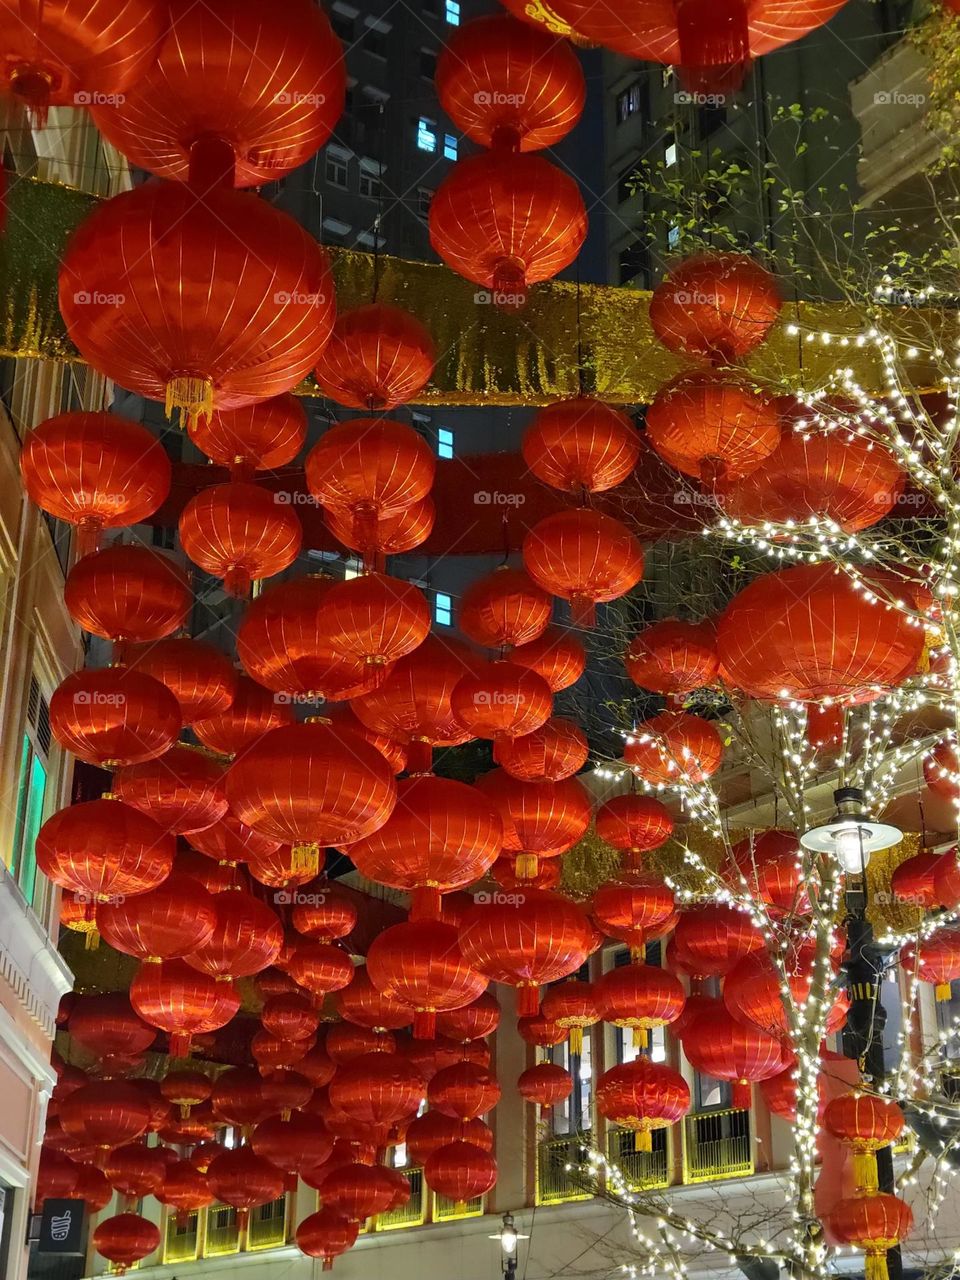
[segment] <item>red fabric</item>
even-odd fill
[[[596,984],[596,1001],[600,1017],[606,1022],[625,1027],[647,1028],[675,1023],[682,1013],[686,997],[679,979],[659,967],[639,963],[616,967],[602,975]]]
[[[295,1237],[298,1248],[307,1256],[329,1260],[349,1250],[355,1242],[360,1228],[360,1222],[351,1221],[333,1210],[324,1208],[304,1219],[297,1228]]]
[[[272,493],[256,484],[234,481],[221,485],[213,485],[203,491],[186,506],[179,520],[179,536],[184,552],[190,560],[211,575],[224,579],[229,593],[244,598],[248,595],[252,581],[275,576],[290,566],[301,552],[302,531],[297,514],[291,506],[277,503]]]
[[[441,1147],[429,1156],[424,1165],[424,1181],[437,1194],[443,1195],[460,1204],[486,1193],[495,1185],[497,1177],[497,1164],[492,1154],[470,1142],[458,1141]]]
[[[387,411],[407,401],[415,400],[432,375],[435,361],[435,348],[428,329],[408,311],[386,304],[374,303],[342,313],[338,318],[330,341],[325,348],[316,370],[317,380],[325,396],[348,408]]]
[[[707,623],[693,623],[671,619],[655,623],[638,633],[630,643],[624,658],[628,674],[636,685],[662,695],[683,696],[715,681],[719,668],[714,627]]]
[[[67,677],[58,687],[50,701],[50,723],[53,736],[62,747],[90,763],[101,765],[135,765],[152,760],[166,752],[178,738],[182,725],[179,705],[167,688],[158,681],[142,673],[121,667],[113,667],[102,670],[82,670]]]
[[[639,434],[627,415],[621,410],[587,396],[554,403],[539,411],[525,433],[522,444],[522,457],[532,474],[554,488],[581,496],[584,491],[597,492],[612,489],[625,481],[637,463],[641,450]]]
[[[307,435],[307,417],[302,402],[290,393],[232,410],[212,413],[209,418],[193,417],[188,424],[188,433],[193,443],[214,463],[237,472],[238,478],[252,470],[275,470],[291,463],[302,448]]]
[[[127,1267],[149,1255],[159,1248],[161,1238],[159,1228],[152,1222],[136,1214],[125,1213],[113,1216],[99,1223],[92,1235],[92,1243],[95,1251],[119,1267]]]
[[[152,817],[165,829],[181,834],[204,829],[222,818],[227,813],[227,802],[223,787],[224,766],[195,747],[178,743],[157,758],[142,764],[132,764],[118,770],[114,777],[114,790],[122,800]]]
[[[215,1030],[225,1025],[239,1010],[240,999],[231,982],[222,982],[192,969],[181,960],[174,959],[158,964],[141,964],[131,984],[130,999],[137,1012],[146,1022],[169,1033],[172,1040],[171,1051],[187,1052],[192,1035]]]
[[[701,906],[682,911],[673,939],[674,957],[680,967],[696,977],[721,977],[727,974],[742,957],[763,946],[763,937],[746,913],[718,903]]]
[[[336,945],[317,941],[301,941],[296,944],[287,966],[290,976],[301,986],[316,996],[322,997],[333,991],[338,991],[347,986],[354,978],[354,969],[349,953]]]
[[[642,947],[647,934],[661,930],[675,912],[673,894],[662,881],[652,876],[636,873],[600,886],[594,895],[590,908],[591,915],[599,927],[611,936],[621,939],[636,948]]]
[[[537,586],[524,570],[502,566],[493,572],[473,581],[463,594],[458,613],[458,624],[465,635],[480,646],[499,649],[536,641],[546,631],[552,612],[552,602],[547,593]]]
[[[353,699],[352,706],[359,719],[371,729],[404,743],[425,742],[435,745],[456,745],[467,741],[471,734],[457,722],[451,707],[451,695],[458,681],[475,667],[478,661],[475,655],[458,641],[430,636],[413,653],[400,660],[377,688]]]
[[[64,589],[64,600],[71,617],[85,630],[107,639],[118,641],[157,641],[185,625],[194,598],[185,573],[169,556],[142,545],[117,545],[84,557],[75,563],[67,577]]]
[[[224,716],[240,695],[240,678],[226,655],[211,645],[185,636],[171,636],[139,649],[133,646],[128,656],[131,667],[160,681],[167,686],[179,702],[184,724],[195,726],[206,718]],[[207,742],[202,736],[201,741],[218,751],[222,748],[215,742]],[[223,754],[230,754],[238,748],[232,747]],[[277,717],[284,709],[279,707],[274,713]]]
[[[670,351],[726,364],[738,362],[763,341],[778,318],[782,304],[776,279],[748,255],[729,253],[690,255],[670,272],[655,290],[650,305],[650,322],[657,337]]]
[[[54,814],[41,827],[36,843],[37,863],[44,875],[65,890],[96,899],[143,893],[159,885],[170,873],[175,851],[175,838],[147,816],[115,799],[100,799],[72,805]]]
[[[496,1030],[500,1020],[500,1008],[494,996],[489,992],[485,992],[474,1001],[457,1009],[440,1012],[437,1019],[437,1028],[439,1033],[461,1043],[467,1043],[482,1039],[491,1034]]]
[[[142,960],[178,958],[210,941],[217,923],[214,897],[189,877],[174,870],[160,885],[148,892],[119,901],[98,904],[97,926],[104,939],[115,949]]]

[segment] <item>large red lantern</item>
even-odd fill
[[[92,1244],[95,1251],[112,1263],[114,1272],[122,1275],[131,1266],[147,1257],[159,1248],[161,1239],[160,1231],[156,1224],[137,1214],[123,1213],[107,1219],[98,1224],[92,1235]]]
[[[77,106],[108,97],[121,97],[143,78],[155,58],[167,24],[166,6],[151,0],[62,0],[54,5],[40,0],[5,0],[0,6],[0,48],[4,49],[0,69],[0,89],[25,104],[39,128],[44,125],[49,106]]]
[[[769,906],[781,911],[803,911],[809,909],[809,900],[804,892],[802,854],[798,838],[792,832],[770,829],[737,842],[731,850],[731,865],[721,866],[721,874],[738,890],[745,888],[756,895]]]
[[[435,1110],[428,1110],[414,1120],[406,1127],[404,1136],[408,1157],[412,1163],[421,1164],[435,1151],[448,1143],[463,1139],[489,1150],[493,1149],[493,1133],[480,1119],[464,1121]]]
[[[683,1078],[677,1071],[641,1055],[633,1061],[615,1066],[604,1072],[597,1083],[597,1108],[603,1116],[620,1126],[635,1131],[638,1150],[652,1150],[652,1132],[657,1129],[668,1128],[682,1118],[690,1108],[690,1090]]]
[[[405,309],[382,303],[373,303],[352,309],[340,315],[316,371],[317,380],[324,395],[347,407],[372,411],[387,411],[416,398],[432,375],[436,355],[432,338],[424,325]]]
[[[259,834],[294,845],[294,856],[301,854],[316,866],[320,846],[349,844],[372,834],[388,819],[397,799],[397,785],[389,766],[377,749],[347,730],[336,730],[320,722],[281,727],[268,733],[233,762],[226,776],[226,790],[233,814]]]
[[[655,290],[650,305],[650,321],[657,338],[672,352],[707,359],[713,363],[730,364],[740,361],[763,342],[778,318],[782,303],[776,279],[762,266],[747,255],[731,253],[693,255],[673,268]]]
[[[42,825],[36,840],[37,864],[44,875],[65,890],[97,900],[144,893],[160,884],[170,873],[175,851],[175,838],[147,816],[115,799],[100,799],[71,806],[56,813]]]
[[[620,410],[587,396],[555,403],[539,411],[525,433],[522,444],[522,454],[527,467],[539,479],[555,488],[581,496],[585,491],[598,492],[613,488],[625,481],[634,469],[640,453],[640,437],[630,419]]]
[[[523,544],[524,565],[531,576],[544,590],[569,601],[574,622],[588,627],[593,625],[596,603],[613,601],[627,594],[642,578],[644,560],[641,545],[622,522],[586,507],[562,511],[546,517],[528,531]]]
[[[435,1193],[446,1196],[462,1209],[468,1201],[486,1194],[495,1185],[497,1177],[497,1163],[492,1154],[470,1142],[458,1141],[441,1147],[428,1157],[424,1166],[424,1180]]]
[[[287,966],[288,973],[298,984],[316,996],[322,997],[333,991],[338,991],[347,986],[354,978],[354,966],[348,953],[335,945],[316,941],[299,942],[294,949]]]
[[[658,694],[681,697],[715,681],[718,674],[715,633],[710,624],[686,622],[672,619],[652,624],[633,638],[624,657],[628,674],[635,684]]]
[[[160,681],[173,693],[179,703],[184,725],[196,726],[207,718],[227,715],[240,691],[240,678],[227,657],[212,646],[186,636],[170,636],[141,649],[133,649],[129,656],[130,667]],[[204,744],[219,750],[212,742]]]
[[[78,555],[95,550],[101,530],[141,523],[154,513],[168,496],[171,478],[171,462],[156,437],[140,425],[106,412],[78,412],[58,415],[43,422],[27,434],[20,456],[20,469],[27,495],[45,512],[76,527],[79,534]]]
[[[395,997],[416,1010],[413,1034],[416,1039],[431,1039],[436,1033],[436,1013],[468,1004],[484,992],[488,981],[466,962],[460,950],[456,928],[440,921],[420,920],[397,924],[379,934],[370,947],[367,956],[367,971],[373,984],[387,995]]]
[[[338,1110],[363,1125],[388,1126],[413,1117],[423,1100],[425,1091],[423,1079],[416,1067],[398,1058],[382,1052],[363,1055],[340,1067],[328,1087],[330,1103]]]
[[[714,372],[694,372],[680,375],[660,390],[647,411],[646,422],[647,435],[656,453],[666,462],[684,473],[712,484],[722,480],[735,480],[750,473],[776,448],[780,438],[779,418],[773,402],[741,383]]]
[[[244,1127],[259,1123],[270,1113],[270,1108],[264,1096],[263,1081],[256,1071],[248,1067],[235,1067],[223,1072],[216,1080],[212,1096],[213,1111],[218,1118],[233,1126]]]
[[[147,1023],[169,1033],[171,1057],[184,1057],[188,1054],[193,1036],[216,1030],[225,1025],[239,1009],[240,998],[232,983],[221,981],[193,969],[182,960],[172,959],[159,964],[141,964],[131,984],[130,999],[136,1011]]]
[[[480,776],[476,786],[492,803],[503,821],[503,849],[517,855],[518,874],[530,879],[537,874],[537,858],[556,856],[573,846],[587,830],[591,815],[589,796],[578,779],[568,778],[558,782],[522,782],[512,777],[500,768]]]
[[[909,1235],[914,1223],[913,1212],[905,1201],[892,1194],[881,1193],[841,1200],[833,1207],[828,1217],[829,1227],[836,1240],[865,1250],[864,1273],[866,1280],[888,1280],[887,1253]]]
[[[160,1090],[163,1097],[180,1108],[181,1114],[184,1118],[190,1114],[191,1108],[209,1101],[212,1093],[212,1082],[209,1076],[199,1070],[171,1070],[160,1082]]]
[[[585,734],[575,722],[563,717],[553,716],[537,729],[525,735],[510,737],[498,742],[497,756],[500,766],[515,779],[530,782],[559,782],[576,774],[586,764],[589,753],[589,745]]]
[[[462,131],[482,146],[532,152],[555,144],[574,128],[583,110],[586,88],[579,62],[569,46],[501,13],[474,19],[456,30],[438,59],[435,77],[437,93],[442,107]]]
[[[326,641],[338,652],[373,669],[375,679],[379,681],[388,665],[414,651],[428,636],[431,624],[430,610],[423,592],[410,582],[376,573],[369,573],[334,584],[325,595],[321,609],[326,625]]]
[[[924,633],[900,611],[856,588],[850,578],[829,564],[803,564],[761,575],[735,596],[719,620],[717,637],[718,655],[731,684],[753,697],[774,701],[783,699],[817,701],[827,698],[865,701],[894,686],[916,670],[924,646]],[[898,599],[903,593],[901,580],[875,571],[865,584],[876,592],[889,588]]]
[[[293,219],[262,199],[221,187],[197,190],[174,183],[145,183],[100,205],[74,232],[63,259],[60,274],[60,306],[69,335],[88,362],[122,386],[190,416],[265,400],[294,388],[312,368],[329,337],[334,318],[334,295],[327,259],[317,242]]]
[[[166,751],[176,741],[182,726],[180,710],[175,698],[163,684],[147,675],[121,667],[112,667],[101,670],[83,670],[69,675],[58,687],[50,701],[50,723],[53,736],[61,746],[87,762],[113,768],[152,760]]]
[[[467,961],[491,980],[519,988],[518,1007],[520,1016],[532,1016],[538,1011],[540,985],[568,976],[577,970],[594,948],[594,934],[588,920],[574,903],[547,891],[531,890],[517,896],[520,902],[479,904],[466,913],[460,932],[460,947]]]
[[[185,554],[204,571],[223,580],[227,593],[238,598],[247,598],[253,581],[275,576],[291,565],[300,553],[303,535],[299,519],[292,506],[277,501],[277,496],[255,484],[241,481],[206,487],[186,504],[179,521],[179,535]]]
[[[502,566],[495,571],[472,582],[462,597],[458,615],[459,628],[475,643],[491,648],[502,649],[535,641],[546,630],[552,611],[552,602],[549,596],[535,584],[524,570]]]
[[[349,1250],[355,1242],[360,1228],[360,1222],[351,1221],[333,1210],[324,1208],[305,1218],[297,1228],[295,1237],[298,1248],[308,1256],[322,1259],[324,1271],[332,1268],[334,1259]]]
[[[78,1167],[66,1156],[44,1145],[41,1151],[35,1183],[34,1202],[38,1210],[46,1198],[68,1198],[74,1193],[78,1178]]]
[[[746,913],[720,903],[711,903],[682,911],[673,939],[674,957],[690,975],[697,978],[725,976],[741,958],[763,947],[763,936]]]
[[[684,712],[667,711],[639,723],[628,738],[623,759],[643,781],[656,786],[702,783],[716,772],[720,765],[723,752],[723,741],[714,725],[701,717]]]
[[[223,1152],[212,1161],[207,1172],[208,1185],[219,1201],[236,1208],[239,1225],[244,1226],[250,1209],[276,1200],[283,1194],[284,1186],[282,1173],[272,1164],[255,1153],[252,1148],[245,1146]]]
[[[212,1204],[215,1198],[213,1193],[208,1187],[205,1174],[199,1170],[188,1160],[180,1160],[167,1168],[163,1184],[155,1197],[162,1203],[171,1207],[174,1211],[179,1224],[184,1225],[190,1214],[198,1211]]]
[[[255,1153],[288,1175],[288,1181],[294,1183],[302,1170],[322,1163],[332,1153],[333,1141],[321,1120],[300,1112],[294,1112],[287,1120],[275,1115],[258,1124],[250,1139]]]
[[[71,1012],[68,1025],[72,1040],[98,1057],[117,1058],[130,1058],[142,1053],[151,1046],[156,1037],[155,1031],[138,1017],[125,993],[108,993],[82,997]],[[61,1092],[59,1099],[64,1095],[61,1085]]]
[[[462,1061],[436,1072],[427,1086],[427,1097],[431,1107],[445,1115],[464,1121],[474,1120],[492,1110],[500,1100],[501,1092],[500,1085],[488,1069],[468,1061]]]
[[[725,1008],[719,1006],[701,1011],[684,1035],[684,1053],[693,1067],[707,1076],[733,1082],[733,1107],[746,1110],[751,1104],[751,1084],[778,1074],[789,1064],[790,1052],[780,1041],[752,1026],[748,1027],[735,1020]]]
[[[243,479],[258,470],[276,470],[291,463],[304,444],[307,432],[306,413],[299,398],[288,393],[269,400],[222,412],[215,412],[208,418],[192,418],[188,425],[190,438],[196,447],[217,465],[229,468],[234,479]]]
[[[539,638],[519,646],[510,653],[511,661],[519,665],[527,666],[536,671],[546,680],[552,692],[556,693],[570,687],[577,682],[585,670],[586,656],[582,643],[573,633],[549,626]]]
[[[614,848],[632,854],[638,854],[658,848],[670,838],[674,829],[673,818],[662,802],[653,797],[636,794],[625,794],[613,797],[602,804],[596,814],[596,828],[598,837]]]
[[[314,1087],[310,1079],[297,1071],[284,1066],[268,1071],[263,1079],[262,1086],[263,1099],[268,1111],[278,1113],[283,1120],[289,1119],[293,1112],[302,1110],[310,1101],[314,1092]]]
[[[363,1221],[389,1209],[395,1201],[397,1190],[389,1169],[377,1164],[347,1163],[336,1167],[324,1177],[319,1189],[324,1206],[341,1213],[352,1220]]]
[[[231,705],[206,717],[193,720],[193,730],[204,746],[223,755],[233,756],[241,752],[268,731],[294,721],[293,708],[289,700],[282,698],[245,676],[240,676],[237,682],[235,696]]]
[[[151,1114],[149,1104],[136,1086],[123,1080],[112,1079],[92,1081],[82,1086],[60,1102],[58,1116],[65,1133],[98,1151],[98,1162],[102,1164],[111,1149],[130,1143],[145,1133],[150,1124]]]
[[[686,997],[681,983],[677,978],[658,967],[641,963],[635,963],[616,967],[603,974],[593,986],[596,1006],[602,1020],[616,1026],[632,1029],[635,1041],[641,1045],[646,1045],[648,1030],[674,1023],[682,1013]],[[551,1010],[545,1006],[544,1014],[551,1017]]]
[[[673,893],[662,880],[640,874],[630,874],[622,879],[605,883],[598,888],[591,903],[590,912],[597,925],[607,933],[628,943],[632,951],[641,953],[647,936],[657,936],[673,916],[675,908]]]
[[[274,963],[283,947],[283,926],[274,911],[249,893],[238,890],[214,896],[213,903],[217,919],[212,933],[206,942],[183,958],[190,967],[216,978],[235,978],[251,976]]]
[[[193,602],[190,586],[182,570],[166,555],[148,547],[133,545],[116,545],[84,557],[75,563],[67,577],[64,589],[64,600],[71,617],[86,631],[112,641],[155,641],[167,636],[184,624]]]
[[[97,925],[104,938],[115,949],[143,960],[177,958],[207,943],[213,934],[218,919],[213,896],[187,876],[174,871],[157,887],[144,894],[100,904],[97,909]]]
[[[854,1091],[831,1099],[824,1108],[822,1120],[825,1130],[853,1149],[857,1195],[875,1195],[879,1190],[876,1152],[899,1139],[904,1129],[904,1116],[900,1107],[891,1099]]]
[[[463,677],[451,694],[451,706],[455,716],[472,736],[493,740],[495,758],[501,740],[525,735],[540,727],[551,716],[553,697],[545,681],[530,669],[500,660],[485,665]]]
[[[105,1161],[104,1171],[114,1190],[131,1202],[148,1195],[155,1195],[163,1183],[167,1168],[167,1161],[158,1150],[139,1143],[133,1143],[113,1149]]]
[[[178,835],[205,829],[225,816],[228,807],[223,787],[223,765],[201,749],[185,744],[177,744],[158,757],[143,764],[133,764],[118,770],[114,778],[114,791],[124,802],[151,816],[162,827]]]

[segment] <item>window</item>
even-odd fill
[[[448,24],[456,26],[460,25],[460,16],[461,8],[459,0],[444,0],[444,14],[445,20]]]
[[[369,27],[364,34],[363,46],[369,54],[385,60],[387,56],[387,33],[374,27]]]
[[[348,172],[349,154],[338,148],[328,147],[325,156],[325,179],[331,185],[343,189],[348,189]]]
[[[333,8],[330,13],[331,23],[336,34],[344,42],[352,43],[354,38],[354,18]]]
[[[455,135],[444,134],[443,152],[444,158],[452,161],[456,161],[458,157],[458,140]]]
[[[436,592],[434,603],[434,616],[436,621],[439,625],[448,626],[452,626],[452,599],[450,595],[442,592]]]
[[[431,203],[434,193],[432,189],[423,187],[419,187],[417,191],[417,207],[418,215],[423,218],[428,217]]]
[[[646,86],[638,79],[616,96],[616,121],[618,125],[623,123],[631,117],[641,113],[645,115],[650,114],[645,110],[647,95]]]
[[[680,227],[674,224],[669,227],[667,237],[668,247],[672,249],[676,248],[680,241]]]
[[[433,80],[435,72],[437,59],[437,51],[430,49],[421,47],[419,54],[419,70],[420,76],[426,79]]]
[[[27,901],[32,904],[35,900],[37,871],[35,851],[36,837],[43,820],[49,772],[49,754],[51,739],[48,704],[41,692],[36,678],[31,676],[26,727],[22,744],[17,793],[15,824],[10,866],[11,873],[17,881]]]
[[[676,143],[671,143],[665,148],[664,157],[664,162],[666,167],[673,167],[677,162],[677,147]]]
[[[361,561],[356,557],[351,557],[346,560],[344,568],[344,580],[351,580],[357,578],[361,575]]]
[[[440,427],[437,431],[437,454],[439,458],[446,459],[451,459],[455,457],[454,448],[454,434],[451,429]]]
[[[427,152],[435,152],[437,148],[437,140],[436,123],[429,118],[421,116],[418,121],[417,132],[417,148]]]
[[[360,159],[359,190],[360,195],[368,198],[377,199],[381,193],[381,185],[382,167],[379,162],[366,159]]]

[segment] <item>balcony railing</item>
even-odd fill
[[[653,1150],[649,1152],[636,1150],[636,1135],[630,1130],[615,1128],[608,1134],[608,1157],[622,1172],[632,1192],[666,1188],[670,1183],[669,1137],[666,1129],[655,1130],[651,1135]]]
[[[422,1225],[426,1220],[427,1197],[421,1168],[415,1167],[402,1170],[403,1176],[407,1179],[409,1186],[409,1198],[406,1203],[395,1209],[377,1216],[376,1231],[386,1231]]]
[[[286,1243],[289,1226],[289,1211],[288,1198],[284,1196],[251,1210],[246,1230],[241,1231],[235,1209],[222,1205],[215,1205],[190,1215],[183,1225],[178,1224],[175,1214],[168,1213],[164,1229],[162,1259],[164,1263],[183,1262],[279,1247]]]
[[[541,1205],[550,1205],[590,1199],[596,1192],[573,1170],[567,1171],[566,1165],[578,1165],[582,1159],[581,1145],[590,1143],[590,1134],[580,1136],[566,1136],[550,1138],[539,1145],[537,1165],[536,1204]]]
[[[748,1176],[754,1172],[754,1164],[750,1124],[750,1112],[746,1110],[722,1110],[690,1114],[683,1120],[683,1166],[684,1182],[689,1184]]]

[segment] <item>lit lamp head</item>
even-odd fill
[[[894,825],[875,821],[865,812],[863,792],[858,788],[844,787],[834,791],[835,814],[827,823],[805,832],[800,839],[802,846],[815,852],[833,854],[846,874],[855,876],[863,874],[873,852],[893,846],[902,839],[902,832]]]

